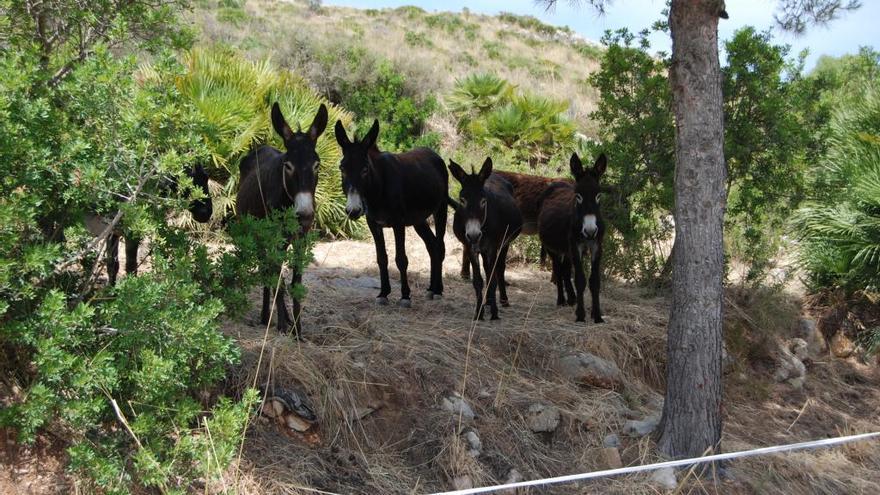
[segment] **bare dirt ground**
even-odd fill
[[[422,242],[410,231],[406,242],[414,305],[407,310],[393,305],[400,295],[392,245],[388,247],[393,290],[389,307],[374,305],[379,283],[372,242],[342,241],[319,244],[305,280],[309,290],[305,307],[303,340],[296,342],[246,322],[231,322],[224,330],[241,341],[244,361],[232,384],[235,389],[254,383],[260,351],[264,351],[257,382],[298,389],[309,396],[320,419],[317,434],[308,438],[282,433],[282,429],[262,418],[249,428],[239,471],[228,482],[248,493],[422,493],[448,490],[469,482],[476,486],[505,482],[514,470],[525,480],[609,468],[602,439],[617,433],[623,466],[658,461],[650,438],[622,434],[626,420],[647,418],[661,411],[665,371],[665,333],[669,300],[630,286],[606,282],[602,295],[606,324],[574,323],[573,307],[557,308],[549,273],[533,265],[508,268],[510,308],[501,308],[501,320],[472,323],[473,288],[459,277],[460,244],[447,236],[443,300],[426,300],[429,262]],[[874,367],[816,352],[807,361],[807,381],[801,390],[773,380],[775,343],[796,334],[799,307],[791,302],[785,311],[770,308],[768,318],[754,317],[746,304],[761,305],[761,297],[728,296],[727,331],[740,340],[731,344],[734,363],[725,378],[725,452],[880,429],[878,375]],[[880,444],[871,442],[835,449],[742,460],[729,465],[730,479],[717,486],[679,474],[680,491],[700,493],[880,493]],[[583,351],[614,362],[623,372],[623,384],[611,389],[582,386],[557,372],[560,357]],[[663,491],[643,474],[585,484],[556,486],[532,493],[657,493]],[[561,420],[553,433],[531,431],[529,408],[536,404],[558,408]],[[477,416],[470,420],[442,409],[444,399],[459,393]],[[482,443],[478,456],[468,455],[467,434],[473,430]],[[259,295],[255,290],[249,322],[257,320]]]
[[[253,290],[251,312],[241,320],[225,322],[222,330],[242,344],[242,364],[233,371],[222,392],[234,395],[253,383],[297,390],[307,396],[320,420],[306,435],[294,433],[260,416],[248,426],[241,458],[224,481],[208,485],[207,491],[252,494],[358,493],[363,494],[431,493],[468,485],[483,486],[516,478],[533,479],[609,468],[603,439],[615,433],[621,442],[618,451],[623,466],[659,461],[649,436],[628,436],[623,432],[626,421],[647,419],[661,412],[665,371],[665,332],[669,309],[668,298],[628,285],[608,281],[601,292],[606,324],[574,323],[573,307],[557,307],[548,271],[527,264],[508,268],[510,308],[501,308],[501,320],[472,323],[473,288],[459,278],[460,244],[448,236],[443,300],[427,300],[428,258],[420,239],[408,230],[409,275],[413,291],[413,308],[396,307],[399,290],[392,243],[389,254],[393,290],[388,307],[374,305],[379,283],[373,244],[368,241],[320,242],[304,280],[309,290],[305,306],[303,339],[296,341],[256,324],[261,291]],[[769,304],[765,295],[733,290],[727,294],[726,339],[733,361],[725,375],[725,426],[722,450],[729,451],[880,430],[880,379],[875,366],[832,357],[823,349],[811,350],[804,387],[799,389],[773,380],[778,343],[797,334],[800,300]],[[880,442],[867,442],[838,448],[739,460],[728,465],[729,478],[717,485],[679,472],[677,493],[757,493],[880,494]],[[65,471],[64,444],[48,437],[29,449],[16,444],[8,432],[0,432],[0,493],[71,493],[76,487]],[[622,382],[611,388],[584,387],[559,373],[559,358],[584,351],[615,363],[622,372]],[[665,493],[645,474],[560,486],[521,493]],[[532,432],[530,407],[538,405],[559,410],[559,425],[551,432]],[[442,409],[443,401],[458,394],[473,408],[473,420]],[[477,454],[466,438],[471,431],[481,439]]]

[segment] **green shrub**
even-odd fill
[[[43,85],[45,74],[28,55],[3,57],[0,71],[0,207],[0,350],[15,359],[2,361],[0,371],[23,390],[0,409],[0,425],[14,428],[22,441],[29,442],[42,432],[61,432],[69,441],[70,468],[87,491],[122,494],[147,489],[169,492],[193,491],[197,482],[218,481],[232,459],[257,396],[252,390],[240,400],[198,401],[201,392],[207,397],[238,359],[238,347],[218,330],[219,316],[235,305],[225,305],[248,290],[251,277],[240,269],[253,263],[227,259],[214,263],[186,232],[166,222],[168,210],[182,210],[191,198],[163,194],[158,174],[182,178],[182,169],[208,159],[207,147],[201,138],[199,115],[179,93],[151,78],[135,79],[132,60],[117,59],[101,48],[76,67],[48,96],[33,90]],[[89,266],[99,247],[81,225],[81,213],[95,210],[112,218],[120,197],[128,198],[122,208],[121,229],[152,238],[151,269],[141,275],[124,277],[115,287],[103,287]],[[153,69],[158,73],[179,71],[173,59],[160,58]],[[203,274],[226,275],[224,283],[205,284]]]
[[[796,213],[793,224],[800,242],[799,257],[813,288],[838,287],[851,291],[863,291],[875,293],[880,289],[880,91],[876,85],[858,105],[842,108],[836,112],[831,122],[828,152],[824,158],[813,188],[818,194]]]
[[[402,151],[407,150],[420,143],[427,143],[436,138],[421,138],[425,130],[425,122],[434,112],[437,106],[436,100],[430,95],[420,100],[410,93],[406,85],[406,77],[395,69],[389,61],[381,61],[376,68],[375,79],[368,81],[355,81],[344,84],[341,92],[343,106],[356,115],[358,127],[362,132],[370,126],[375,118],[380,120],[380,132],[379,143],[381,148],[391,151]]]
[[[425,33],[421,32],[416,32],[407,30],[404,35],[404,40],[409,46],[416,47],[429,47],[433,45],[433,42],[429,39]]]

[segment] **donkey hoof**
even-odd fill
[[[594,319],[594,323],[603,323],[606,321],[600,316],[595,318]]]
[[[380,296],[376,298],[376,304],[382,306],[388,305],[388,298],[386,297]]]
[[[435,294],[433,291],[429,290],[426,292],[427,298],[427,299],[432,300],[439,300],[443,298],[443,297],[442,293]]]
[[[509,300],[505,299],[501,299],[500,302],[501,306],[504,307],[509,307],[510,305]]]
[[[399,307],[406,308],[410,308],[412,304],[410,299],[405,299],[403,298],[399,300],[398,305]]]

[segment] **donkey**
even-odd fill
[[[466,174],[460,165],[450,160],[449,169],[452,175],[461,185],[459,200],[460,205],[454,214],[453,231],[468,253],[473,271],[473,285],[476,295],[476,307],[474,319],[483,319],[483,281],[480,271],[478,256],[482,256],[483,266],[488,282],[486,301],[490,308],[492,321],[499,319],[495,296],[496,286],[499,290],[501,305],[509,306],[505,284],[498,281],[504,281],[504,276],[509,245],[519,234],[523,225],[522,217],[516,204],[512,185],[499,175],[492,173],[492,158],[487,158],[478,173]]]
[[[126,257],[126,274],[137,274],[138,265],[137,260],[141,240],[131,235],[123,235],[123,230],[116,228],[108,236],[106,241],[105,256],[109,286],[115,285],[120,267],[118,257],[120,238],[124,236]],[[208,183],[209,177],[201,165],[197,164],[193,167],[185,169],[185,175],[191,179],[192,187],[202,193],[203,198],[191,200],[187,208],[194,220],[200,223],[207,223],[211,218],[213,212],[212,201],[209,194]],[[85,219],[86,228],[94,235],[100,235],[109,224],[107,218],[101,215],[88,213]],[[174,179],[163,177],[160,181],[159,189],[166,193],[178,193],[179,184]],[[183,192],[188,194],[188,190]]]
[[[276,102],[271,109],[271,118],[274,129],[283,139],[286,152],[267,145],[261,146],[247,155],[240,164],[240,185],[236,200],[237,216],[249,215],[258,218],[265,218],[271,211],[294,208],[300,228],[299,232],[285,232],[287,240],[279,249],[285,250],[295,236],[304,235],[311,230],[315,213],[315,192],[317,184],[320,160],[315,147],[318,139],[325,129],[328,121],[328,112],[325,104],[320,106],[307,132],[292,132]],[[281,333],[288,333],[291,327],[291,319],[285,302],[286,283],[282,279],[280,292],[276,300],[277,330]],[[264,285],[261,315],[261,323],[265,325],[270,321],[270,289]],[[301,329],[301,304],[297,298],[293,298],[293,318],[294,336],[299,336]],[[301,284],[302,274],[299,270],[293,270],[292,283]],[[279,272],[281,267],[269,267]]]
[[[522,235],[537,235],[538,231],[537,224],[538,224],[539,202],[544,192],[552,183],[560,181],[574,183],[569,179],[556,179],[539,176],[497,170],[493,172],[511,184],[515,200],[521,214],[523,223],[522,230]],[[470,278],[470,266],[469,255],[465,246],[462,258],[461,276],[464,280]],[[542,245],[541,254],[542,265],[544,260],[544,249]],[[555,272],[552,278],[555,282]]]
[[[341,163],[342,188],[347,197],[346,212],[350,219],[357,219],[364,213],[376,247],[381,287],[376,303],[386,305],[391,290],[388,272],[388,263],[383,228],[393,228],[395,240],[396,264],[400,273],[401,287],[400,307],[411,307],[410,288],[407,276],[408,261],[405,250],[405,226],[412,226],[424,242],[430,257],[431,271],[427,298],[441,297],[443,292],[442,265],[445,254],[444,238],[446,225],[448,197],[448,174],[443,160],[431,149],[417,148],[408,152],[396,154],[380,152],[376,144],[380,123],[376,120],[362,140],[351,142],[342,123],[338,120],[335,127],[336,139],[343,152]],[[435,233],[431,232],[427,222],[428,216],[433,216]]]
[[[603,153],[598,157],[592,169],[584,170],[580,159],[575,152],[570,159],[570,169],[576,183],[557,182],[550,185],[542,196],[538,219],[538,232],[542,243],[551,257],[556,274],[557,304],[564,305],[563,284],[570,297],[573,291],[571,285],[571,269],[574,268],[577,304],[575,314],[577,322],[584,321],[585,315],[583,294],[586,284],[582,261],[582,256],[588,248],[591,255],[591,264],[589,284],[592,299],[591,316],[595,323],[603,322],[599,302],[600,280],[600,267],[605,225],[600,213],[598,198],[600,190],[599,180],[607,168],[607,158]]]

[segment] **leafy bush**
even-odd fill
[[[409,46],[416,47],[429,47],[433,45],[432,41],[428,38],[426,34],[422,32],[416,32],[407,30],[404,35],[404,40]]]
[[[880,89],[876,85],[859,104],[838,110],[831,121],[828,152],[817,175],[814,187],[819,194],[796,213],[793,224],[800,243],[799,256],[813,287],[838,287],[851,291],[864,291],[876,293],[880,288]]]
[[[768,35],[745,27],[726,43],[728,65],[722,68],[725,117],[725,155],[728,160],[728,217],[726,227],[727,255],[748,267],[747,281],[760,282],[780,247],[783,220],[801,199],[804,181],[803,172],[813,138],[806,130],[812,112],[809,92],[798,77],[784,74],[799,74],[799,63],[786,61],[787,48],[773,45]],[[667,75],[669,59],[648,54],[647,31],[635,36],[626,30],[606,34],[603,40],[607,47],[602,57],[600,70],[589,77],[589,81],[600,93],[598,108],[593,115],[603,132],[601,147],[613,151],[607,180],[611,194],[602,202],[613,229],[609,242],[608,268],[626,278],[648,281],[669,276],[671,250],[674,159],[674,129],[669,86]]]
[[[453,90],[446,99],[447,104],[456,119],[457,127],[478,144],[485,146],[493,153],[512,152],[516,160],[527,162],[534,168],[538,163],[547,161],[558,153],[571,148],[574,142],[574,125],[563,115],[568,109],[568,103],[532,94],[517,94],[509,83],[493,74],[472,74],[457,81]]]
[[[250,391],[240,400],[198,401],[199,394],[211,391],[239,357],[233,341],[218,331],[219,315],[231,308],[223,303],[242,297],[251,277],[240,269],[254,263],[230,258],[215,265],[185,232],[166,222],[168,209],[181,210],[191,198],[163,192],[159,175],[183,180],[181,170],[208,159],[207,148],[200,138],[198,113],[179,94],[153,79],[135,79],[132,60],[116,58],[102,48],[75,68],[50,92],[41,95],[46,75],[30,57],[9,52],[0,65],[0,193],[0,348],[5,356],[0,369],[23,392],[10,398],[0,413],[0,425],[16,428],[21,441],[30,441],[43,432],[62,432],[70,441],[70,468],[95,491],[130,494],[136,486],[172,491],[191,490],[195,483],[219,479],[231,460],[257,395]],[[93,210],[109,218],[122,207],[120,229],[151,237],[151,269],[142,275],[126,277],[112,289],[96,282],[102,264],[94,264],[100,245],[82,227],[81,214]],[[154,67],[160,74],[175,67],[174,59],[161,58]],[[227,276],[223,283],[205,284],[203,274]]]
[[[404,151],[416,146],[437,144],[439,138],[431,133],[425,133],[425,122],[434,112],[437,106],[436,101],[431,95],[420,99],[411,94],[406,84],[406,77],[395,69],[389,61],[381,61],[376,68],[375,79],[368,81],[356,81],[344,83],[342,93],[342,105],[356,115],[359,129],[368,129],[374,119],[379,119],[381,128],[379,142],[380,148],[392,151]]]

